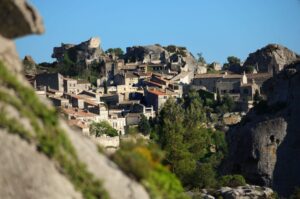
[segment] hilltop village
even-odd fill
[[[228,62],[223,66],[215,62],[207,64],[201,54],[197,60],[186,48],[172,45],[163,47],[158,44],[147,46],[138,46],[128,47],[124,54],[121,49],[110,49],[104,52],[101,47],[101,42],[99,38],[95,37],[77,45],[73,44],[63,44],[53,49],[52,57],[57,61],[53,63],[42,63],[37,65],[30,56],[26,56],[23,61],[26,76],[36,90],[37,94],[52,101],[71,126],[80,129],[84,135],[90,136],[107,148],[118,148],[120,141],[120,137],[126,136],[127,132],[139,124],[142,118],[153,119],[169,98],[179,99],[184,97],[191,90],[197,91],[203,99],[212,101],[225,97],[230,98],[234,103],[234,111],[222,114],[222,121],[225,125],[239,123],[242,115],[246,113],[252,108],[256,98],[264,98],[263,83],[283,69],[287,60],[280,60],[280,54],[285,53],[291,61],[297,58],[292,52],[279,45],[269,45],[251,54],[244,63],[234,57],[229,57]],[[116,130],[117,134],[111,135],[94,135],[90,132],[92,124],[104,122]],[[276,64],[269,63],[266,54],[271,54],[277,60]],[[218,120],[212,126],[219,124]]]

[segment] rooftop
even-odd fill
[[[74,120],[68,120],[68,122],[67,123],[71,126],[75,126],[81,128],[81,129],[88,128],[88,125],[84,122],[76,119]]]
[[[85,111],[81,109],[75,108],[62,108],[63,113],[70,115],[82,117],[93,117],[97,116],[96,114]]]
[[[153,89],[148,89],[148,92],[158,96],[165,96],[168,94],[159,90]]]

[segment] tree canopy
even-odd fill
[[[206,64],[206,62],[205,58],[204,58],[202,53],[197,53],[198,59],[197,60],[199,64],[204,65]]]
[[[116,129],[115,129],[106,121],[102,121],[98,123],[94,122],[90,125],[90,134],[92,135],[96,135],[94,136],[99,137],[105,134],[106,135],[111,136],[109,137],[114,137],[119,135]]]
[[[118,57],[122,57],[124,55],[124,51],[120,48],[110,48],[106,50],[105,53],[113,54]]]
[[[155,129],[158,133],[158,142],[166,154],[164,161],[179,178],[185,186],[189,186],[202,188],[215,186],[216,178],[217,174],[215,169],[216,169],[225,155],[227,150],[227,146],[223,132],[215,131],[205,128],[206,118],[206,113],[205,108],[199,95],[196,91],[192,91],[188,95],[182,102],[176,102],[173,98],[167,101],[159,114]],[[200,176],[208,175],[204,178]]]

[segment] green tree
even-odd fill
[[[100,136],[105,134],[111,137],[114,137],[119,135],[116,129],[115,129],[106,121],[102,121],[98,123],[94,122],[90,125],[90,133],[91,135],[95,135],[96,137],[100,137]]]
[[[148,135],[149,135],[151,131],[151,127],[149,122],[145,115],[142,114],[141,117],[140,121],[138,125],[139,131],[143,133],[141,134]]]
[[[196,91],[192,91],[181,102],[177,102],[173,99],[169,99],[159,114],[159,117],[156,129],[158,130],[159,143],[166,154],[165,159],[165,163],[170,166],[171,171],[176,174],[185,186],[207,187],[215,185],[217,173],[215,170],[225,156],[227,149],[224,133],[204,128],[203,125],[206,120],[205,114],[205,109],[199,95]],[[207,174],[210,177],[205,180],[201,178]],[[205,166],[199,168],[199,164],[204,164]]]
[[[228,58],[227,56],[227,60],[229,64],[230,65],[240,65],[241,62],[240,59],[234,56],[229,56]]]
[[[197,53],[198,59],[197,60],[199,64],[204,65],[206,64],[206,62],[205,58],[204,58],[202,53]]]
[[[230,95],[226,94],[223,98],[223,103],[227,108],[228,112],[232,112],[234,110],[235,104],[233,99]]]
[[[255,67],[250,65],[251,66],[245,66],[244,69],[245,73],[253,73],[255,69]]]
[[[242,72],[241,61],[240,59],[234,56],[231,56],[227,57],[227,63],[224,63],[223,68],[223,70],[228,70],[236,72]]]
[[[195,173],[193,182],[194,184],[194,186],[201,188],[212,188],[216,187],[217,183],[216,178],[216,173],[214,169],[211,164],[207,163],[199,163],[199,165],[197,167],[196,173]]]
[[[105,53],[113,54],[118,57],[122,57],[124,55],[124,51],[120,48],[110,48],[106,50]]]

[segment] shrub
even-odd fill
[[[195,173],[194,180],[194,186],[201,188],[213,188],[215,187],[217,183],[216,178],[216,173],[214,169],[211,164],[207,163],[201,163],[203,164],[199,164]]]
[[[151,127],[149,122],[147,118],[146,119],[145,115],[142,115],[139,123],[138,126],[139,131],[144,135],[149,135],[151,131]]]
[[[141,140],[136,143],[126,142],[121,144],[121,148],[112,156],[112,160],[127,174],[142,183],[148,191],[151,197],[151,198],[176,199],[184,199],[188,197],[184,194],[184,190],[180,182],[175,175],[170,172],[166,167],[162,166],[161,161],[163,157],[163,153],[158,147],[157,145],[151,143],[148,145]]]
[[[170,172],[164,167],[160,165],[159,165],[155,167],[155,169],[150,172],[148,178],[142,182],[144,185],[149,191],[150,197],[153,198],[174,199],[185,199],[189,198],[184,194],[184,191],[180,182],[176,177],[175,175]]]
[[[246,182],[243,176],[239,175],[225,175],[227,176],[222,176],[219,181],[219,186],[222,187],[226,186],[231,187],[235,187],[242,186],[246,185]]]
[[[290,199],[299,199],[300,197],[300,188],[299,187],[295,187],[295,189],[293,193],[290,197]]]

